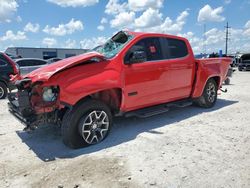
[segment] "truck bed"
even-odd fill
[[[203,59],[197,59],[195,60],[197,64],[197,69],[196,80],[199,80],[199,82],[196,82],[195,85],[193,94],[193,98],[195,98],[200,96],[203,90],[204,86],[208,79],[212,77],[216,77],[219,88],[220,88],[222,84],[225,80],[227,77],[227,73],[230,65],[232,61],[232,58],[207,58]]]

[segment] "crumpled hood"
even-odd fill
[[[87,53],[76,56],[58,61],[58,62],[45,66],[35,70],[28,74],[23,76],[25,78],[29,78],[33,81],[32,82],[42,81],[46,81],[52,76],[58,72],[71,67],[75,66],[79,64],[83,64],[89,60],[93,59],[94,58],[105,59],[105,58],[102,54],[95,52],[91,52]]]

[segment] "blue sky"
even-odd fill
[[[250,52],[250,0],[213,0],[207,1],[203,0],[199,1],[189,0],[117,0],[19,0],[0,0],[0,50],[3,51],[10,46],[35,47],[55,47],[78,48],[91,48],[102,43],[109,37],[119,30],[126,28],[137,31],[169,33],[186,37],[190,40],[195,53],[217,51],[224,48],[224,27],[228,21],[231,27],[230,34],[231,39],[229,46],[229,52],[246,51]],[[206,31],[204,35],[204,25],[206,25]]]

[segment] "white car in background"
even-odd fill
[[[22,75],[24,75],[33,71],[34,70],[44,66],[48,65],[48,62],[46,60],[34,58],[19,58],[21,59],[17,59],[13,60],[19,65],[20,69],[21,76]]]

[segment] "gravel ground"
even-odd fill
[[[96,187],[172,187],[250,187],[250,87],[249,83],[250,77],[250,72],[236,72],[228,88],[228,93],[220,95],[216,106],[211,109],[204,109],[193,106],[179,109],[174,109],[166,113],[145,119],[127,118],[120,118],[115,120],[115,124],[108,138],[98,145],[76,150],[69,149],[62,144],[59,127],[45,126],[31,133],[22,132],[23,126],[7,112],[7,100],[0,100],[0,187]]]

